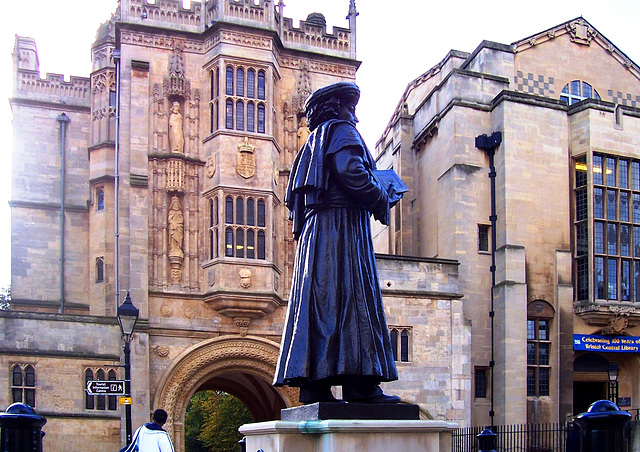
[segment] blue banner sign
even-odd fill
[[[622,336],[607,336],[591,335],[573,334],[573,349],[576,350],[597,351],[604,352],[617,352],[640,353],[640,337]]]

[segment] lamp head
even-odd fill
[[[117,308],[117,316],[122,335],[127,340],[131,339],[139,314],[139,309],[134,306],[131,300],[129,292],[128,291],[125,299],[121,305]]]
[[[619,373],[620,368],[619,367],[615,362],[616,361],[612,361],[609,366],[607,370],[609,381],[612,382],[617,381]]]

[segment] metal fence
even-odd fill
[[[565,452],[567,440],[570,434],[575,434],[573,423],[543,423],[541,424],[523,424],[486,427],[475,427],[455,429],[452,438],[452,452],[479,452],[477,435],[486,428],[490,428],[497,436],[496,452]]]

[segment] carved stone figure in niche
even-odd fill
[[[179,197],[175,195],[172,198],[168,215],[169,241],[169,258],[178,257],[181,259],[185,256],[182,248],[184,233],[184,217],[181,208]]]
[[[308,126],[307,120],[305,116],[301,116],[300,123],[297,133],[297,149],[299,150],[306,142],[311,132]]]
[[[184,154],[184,149],[183,118],[181,111],[180,102],[173,102],[171,113],[169,119],[169,131],[170,149],[172,153],[177,153]]]

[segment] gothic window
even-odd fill
[[[490,252],[490,225],[478,224],[478,252]]]
[[[266,223],[265,200],[242,196],[227,196],[225,202],[225,256],[230,257],[255,259],[255,258],[264,260],[266,256]]]
[[[226,109],[225,118],[226,116],[225,127],[228,129],[233,129],[233,110],[234,110],[233,106],[233,102],[231,99],[227,99],[226,104]]]
[[[551,331],[550,327],[553,314],[553,308],[546,302],[542,300],[537,300],[529,304],[528,308],[527,331],[527,396],[548,396],[550,392],[551,364],[551,349],[552,345],[550,335]]]
[[[574,80],[563,87],[561,94],[560,101],[568,105],[572,105],[582,100],[589,98],[600,99],[600,96],[597,92],[589,83],[578,80]]]
[[[592,300],[634,302],[640,302],[640,260],[640,160],[621,158],[616,156],[600,154],[593,154],[589,167],[586,155],[574,160],[574,234],[576,246],[575,254],[576,300]],[[588,190],[591,186],[593,191],[592,199],[588,195]],[[593,220],[589,219],[589,209],[593,211]]]
[[[244,69],[242,68],[238,68],[236,74],[236,95],[240,97],[244,97]]]
[[[487,398],[488,390],[488,377],[489,369],[486,367],[475,367],[474,376],[474,394],[475,398]]]
[[[240,100],[236,102],[236,130],[240,130],[240,131],[244,130],[244,103]]]
[[[265,84],[266,79],[265,72],[261,70],[262,71],[258,71],[258,99],[262,100],[266,99]]]
[[[248,102],[247,105],[247,131],[250,132],[255,132],[255,104],[252,102]]]
[[[104,189],[102,188],[97,188],[96,191],[96,210],[103,210],[104,208]]]
[[[23,403],[32,407],[35,407],[36,402],[35,398],[36,384],[36,379],[35,368],[31,365],[22,365],[16,364],[11,368],[12,379],[11,390],[13,403]]]
[[[226,96],[225,105],[225,129],[251,132],[266,133],[266,104],[262,102],[255,103],[252,99],[266,100],[266,71],[250,68],[228,66],[226,70],[225,91]],[[212,131],[217,120],[212,100],[211,127]],[[217,98],[214,105],[217,106]]]
[[[117,106],[117,92],[114,90],[110,90],[109,93],[109,107],[114,108],[118,107]]]
[[[100,257],[96,259],[96,283],[100,283],[104,282],[104,258]]]
[[[218,231],[217,227],[218,223],[218,199],[219,198],[215,197],[210,200],[210,214],[209,231],[210,259],[218,258]]]
[[[393,355],[395,361],[404,362],[410,362],[410,349],[411,327],[404,327],[390,326],[390,336]]]
[[[93,380],[93,371],[90,369],[86,369],[85,372],[85,409],[91,410],[95,409],[95,396],[89,395],[89,394],[86,390],[86,388],[89,383],[89,382]]]
[[[219,85],[219,70],[217,67],[214,72],[214,70],[210,70],[210,106],[209,104],[210,112],[210,133],[217,131],[219,126],[218,113],[218,107]]]
[[[265,133],[265,105],[261,103],[262,104],[258,104],[258,123],[257,130],[258,128],[258,133]]]
[[[234,71],[232,67],[228,66],[226,70],[226,74],[225,93],[227,95],[233,95],[234,93],[233,87],[234,81]]]
[[[247,72],[247,97],[250,98],[255,98],[255,70],[250,68]]]
[[[112,395],[108,396],[108,410],[112,410],[113,411],[117,409],[116,396]],[[114,371],[113,369],[108,371],[108,379],[109,381],[113,381],[117,380],[115,369]]]
[[[85,390],[89,382],[94,380],[103,381],[113,381],[117,380],[116,370],[112,369],[107,370],[99,368],[98,369],[86,368],[84,374],[85,404],[85,410],[113,411],[117,411],[117,396],[91,395]]]

